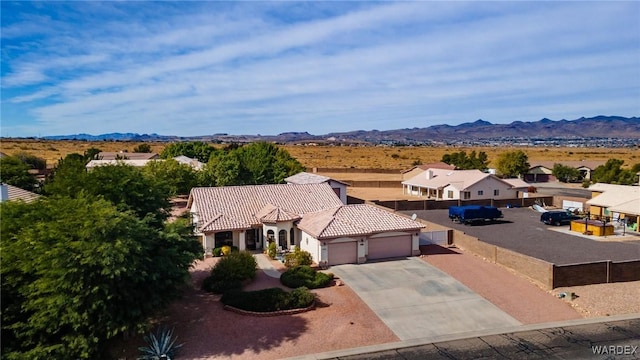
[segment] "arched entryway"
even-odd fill
[[[295,240],[294,233],[295,235],[294,228],[292,228],[290,229],[290,233],[289,242],[291,247],[294,247],[295,245]]]

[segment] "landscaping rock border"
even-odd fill
[[[305,308],[299,308],[295,309],[283,310],[268,312],[257,312],[240,309],[232,306],[226,305],[223,306],[223,309],[229,311],[237,313],[243,315],[259,317],[268,317],[286,315],[291,315],[306,312],[315,309],[316,302],[314,300],[311,305]]]

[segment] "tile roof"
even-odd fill
[[[305,214],[298,224],[298,228],[319,239],[368,235],[393,231],[413,231],[421,229],[425,226],[413,220],[367,204],[360,204],[356,205],[345,205],[312,213]]]
[[[288,215],[295,214],[300,215],[328,208],[338,207],[342,204],[339,198],[327,183],[320,184],[284,184],[217,187],[208,187],[192,188],[187,207],[195,204],[200,223],[203,224],[200,231],[218,231],[238,229],[247,229],[261,224],[261,220],[257,216],[264,208],[268,204],[286,211]]]
[[[263,223],[273,223],[289,221],[294,221],[300,219],[300,215],[296,214],[275,206],[271,204],[267,204],[256,214],[256,218],[257,218]]]
[[[193,159],[183,155],[182,155],[172,158],[178,162],[184,164],[191,166],[193,169],[197,170],[201,170],[204,166],[204,164],[196,159]]]
[[[7,200],[8,201],[23,201],[28,203],[33,201],[37,199],[40,195],[20,188],[12,185],[6,184],[2,184],[3,187],[6,187],[7,191],[7,199],[0,199],[3,201]]]
[[[332,181],[346,185],[350,185],[348,183],[317,174],[305,172],[301,172],[291,176],[284,179],[287,183],[294,184],[317,184]]]
[[[520,179],[516,178],[512,178],[510,179],[503,179],[501,180],[512,186],[512,188],[527,188],[532,185]]]
[[[148,162],[153,161],[161,161],[159,160],[139,160],[141,159],[133,160],[126,159],[124,160],[92,160],[87,163],[86,168],[92,168],[100,166],[112,165],[123,164],[137,167],[141,167],[145,166]]]

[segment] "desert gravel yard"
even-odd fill
[[[299,314],[269,317],[257,317],[241,315],[224,310],[218,296],[201,291],[200,284],[208,274],[208,269],[214,264],[216,259],[199,260],[192,272],[193,287],[189,289],[183,298],[173,303],[158,320],[160,324],[174,326],[179,343],[185,343],[178,358],[185,359],[277,359],[341,349],[393,342],[399,340],[393,333],[358,297],[348,286],[333,286],[328,288],[313,290],[319,302],[315,310]],[[137,337],[131,340],[121,348],[113,350],[113,354],[121,359],[135,359],[139,355],[136,348],[145,344]],[[253,290],[281,285],[279,280],[269,277],[259,270],[257,279],[245,289]]]

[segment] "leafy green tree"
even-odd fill
[[[581,180],[581,175],[580,171],[576,168],[557,163],[553,167],[552,172],[553,176],[557,178],[560,182],[576,182]]]
[[[160,155],[162,158],[167,159],[182,155],[191,158],[198,159],[200,162],[207,163],[212,155],[216,152],[216,149],[212,146],[204,142],[198,141],[193,141],[189,142],[179,142],[170,144],[164,148]]]
[[[591,180],[595,182],[628,185],[637,184],[638,180],[637,172],[640,171],[640,164],[636,164],[629,169],[623,169],[622,167],[625,161],[617,159],[609,159],[605,164],[598,167],[591,173]]]
[[[122,211],[131,210],[140,218],[148,217],[154,224],[158,225],[168,218],[170,206],[170,189],[168,184],[145,175],[141,169],[121,163],[114,165],[98,166],[87,173],[82,189],[92,196],[101,196],[115,205]]]
[[[183,285],[193,260],[201,255],[201,246],[193,236],[187,220],[182,219],[161,229],[153,227],[130,212],[124,212],[105,200],[97,199],[83,193],[74,198],[64,197],[42,198],[32,203],[1,203],[0,210],[2,219],[0,235],[3,264],[0,270],[2,306],[2,357],[8,359],[88,359],[97,357],[104,353],[107,340],[131,330],[137,330],[161,307],[167,304],[180,293],[176,290]]]
[[[477,169],[483,171],[488,168],[488,158],[487,154],[483,150],[478,153],[474,149],[468,156],[466,151],[455,152],[450,154],[444,154],[441,161],[454,166],[459,169],[466,170],[473,169]]]
[[[0,159],[0,182],[15,186],[30,191],[34,191],[37,187],[38,183],[34,175],[29,173],[30,167],[18,158],[13,156],[6,156],[1,158]]]
[[[247,172],[243,172],[242,164],[237,152],[236,150],[231,152],[217,156],[210,161],[212,168],[214,178],[217,186],[243,185],[245,182],[243,176]]]
[[[151,161],[146,164],[142,170],[145,176],[156,181],[164,183],[168,188],[169,195],[172,196],[189,193],[192,187],[197,185],[198,180],[196,171],[189,165],[180,163],[173,159],[169,159],[161,161]]]
[[[96,148],[92,147],[88,149],[83,153],[86,162],[88,162],[91,160],[99,160],[98,157],[99,153],[103,151],[102,150],[98,148]]]
[[[59,160],[53,170],[48,176],[44,183],[43,192],[48,195],[56,195],[73,197],[83,189],[86,179],[87,173],[85,156],[75,153],[71,153],[64,158]]]
[[[530,167],[527,155],[521,150],[502,153],[497,160],[497,169],[499,173],[503,176],[508,178],[515,177],[519,177],[527,173]]]
[[[152,151],[151,147],[150,145],[146,143],[142,143],[135,147],[134,146],[133,152],[138,153],[151,153]]]

